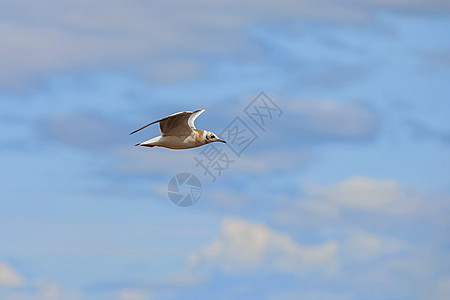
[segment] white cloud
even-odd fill
[[[389,254],[397,253],[398,252],[405,248],[404,243],[395,239],[378,235],[359,229],[354,229],[349,231],[349,233],[347,237],[343,239],[341,253],[347,260],[361,260],[366,261],[378,257]]]
[[[450,9],[450,5],[448,1],[442,0],[432,0],[428,1],[422,0],[364,0],[361,2],[365,2],[384,6],[398,9],[402,8],[411,9],[416,9],[432,11],[446,10]]]
[[[445,229],[448,224],[448,198],[432,194],[426,194],[405,188],[394,180],[378,179],[363,177],[353,177],[329,185],[321,186],[309,184],[304,185],[302,199],[288,202],[284,208],[275,213],[274,220],[289,230],[302,230],[313,231],[322,238],[335,240],[338,244],[335,272],[328,273],[328,277],[321,279],[341,283],[347,291],[354,291],[356,299],[372,290],[373,285],[383,287],[383,292],[379,293],[378,299],[385,293],[407,299],[412,295],[429,295],[440,300],[447,291],[445,278],[439,285],[434,284],[448,264],[448,259],[442,255],[446,239]],[[429,293],[430,287],[435,289],[436,293]],[[413,286],[413,289],[404,288]]]
[[[99,115],[84,113],[75,113],[61,112],[48,118],[43,122],[41,122],[41,131],[43,135],[64,144],[86,149],[103,149],[118,145],[127,141],[124,129],[110,121]]]
[[[42,279],[38,279],[33,282],[29,282],[28,284],[20,283],[24,287],[23,289],[5,290],[0,290],[0,298],[4,299],[27,300],[76,300],[81,299],[80,294],[76,291],[72,290],[68,290],[61,288],[60,284],[58,283]]]
[[[4,262],[0,262],[0,285],[7,286],[20,286],[24,284],[24,280],[22,276],[8,264]]]
[[[152,299],[152,298],[148,291],[141,290],[137,289],[121,289],[118,294],[118,298],[121,300],[148,300]]]
[[[331,241],[317,245],[303,245],[296,242],[288,235],[270,228],[266,225],[259,223],[254,223],[239,219],[227,218],[223,220],[219,237],[190,256],[190,269],[203,268],[203,269],[218,268],[225,272],[240,272],[260,270],[267,270],[300,275],[311,271],[312,269],[325,271],[332,266],[338,250],[337,242]]]
[[[385,228],[390,223],[378,222],[378,217],[386,218],[385,221],[396,223],[392,226],[398,226],[397,222],[411,222],[427,220],[427,229],[434,228],[436,234],[441,233],[441,229],[446,223],[445,213],[449,211],[449,200],[448,196],[437,193],[432,194],[422,193],[416,190],[405,188],[394,180],[373,178],[357,176],[328,185],[317,185],[309,183],[301,184],[303,195],[300,199],[288,199],[274,212],[273,217],[277,223],[292,226],[337,226],[348,223],[348,217],[358,224],[365,225],[371,224],[380,228]]]
[[[218,270],[230,276],[240,273],[255,274],[287,274],[301,278],[309,278],[312,273],[325,283],[331,280],[337,280],[349,283],[346,278],[350,274],[358,274],[359,268],[354,269],[355,265],[371,266],[374,261],[383,264],[390,257],[400,254],[408,247],[401,241],[388,237],[376,234],[360,229],[350,229],[342,231],[343,235],[330,236],[320,243],[313,245],[305,245],[296,241],[288,234],[274,229],[264,224],[233,218],[225,218],[222,222],[218,237],[200,249],[188,256],[187,264],[184,270],[169,279],[171,284],[183,286],[192,286],[210,280],[212,272]],[[374,272],[367,270],[369,274],[361,281],[376,282],[384,274],[385,268]],[[404,266],[395,266],[402,270]],[[350,296],[342,294],[343,298]],[[311,290],[311,295],[315,293]]]
[[[183,151],[177,150],[170,150],[162,148],[153,148],[149,149],[145,147],[133,147],[130,142],[129,146],[116,147],[112,149],[112,153],[119,156],[122,160],[121,164],[116,167],[119,172],[139,174],[158,173],[165,172],[172,176],[180,172],[191,172],[195,174],[196,171],[200,171],[200,169],[195,167],[195,162],[194,157],[196,153],[192,150]],[[146,139],[142,139],[137,141],[142,141]],[[167,163],[169,161],[172,163]]]
[[[3,5],[2,11],[7,14],[0,23],[0,35],[2,66],[0,81],[3,85],[13,85],[25,77],[25,80],[51,72],[70,69],[85,69],[106,67],[115,68],[127,65],[147,65],[147,74],[152,69],[155,76],[161,72],[167,78],[170,70],[163,66],[150,68],[153,61],[171,61],[181,54],[196,52],[217,54],[228,53],[243,43],[239,31],[243,24],[248,24],[265,17],[267,12],[292,16],[309,12],[307,6],[287,2],[284,6],[269,2],[255,6],[248,4],[235,4],[233,9],[225,9],[228,3],[221,1],[192,1],[188,2],[168,1],[112,3],[108,1],[93,2],[67,1],[63,3],[52,1],[44,5],[35,5],[27,1],[12,1]],[[183,64],[172,70],[172,75],[179,78],[186,69],[189,76],[194,67]],[[252,13],[245,13],[250,9]]]
[[[142,73],[146,77],[151,81],[161,82],[165,83],[169,83],[187,78],[193,78],[201,74],[202,68],[200,64],[194,60],[182,59],[172,59],[168,60],[158,61],[150,65],[148,69]]]
[[[290,127],[290,132],[295,131],[296,135],[296,139],[303,139],[307,142],[309,141],[336,140],[357,140],[366,139],[374,135],[377,130],[378,121],[374,112],[370,109],[362,105],[354,103],[348,103],[331,100],[291,100],[285,104],[285,109],[296,118],[289,123]]]
[[[352,211],[360,211],[370,213],[380,213],[393,216],[413,216],[434,210],[434,206],[439,205],[440,201],[434,204],[425,203],[424,196],[416,192],[408,190],[392,180],[363,177],[352,177],[330,185],[324,186],[315,185],[310,183],[302,185],[303,187],[304,196],[300,199],[292,201],[286,201],[285,207],[280,209],[274,213],[274,220],[282,224],[299,224],[313,226],[336,224],[340,222],[345,212]]]
[[[135,1],[131,2],[89,1],[48,1],[44,5],[22,0],[2,2],[2,16],[0,24],[0,55],[1,59],[0,84],[4,86],[16,86],[44,76],[49,73],[71,70],[88,70],[94,68],[116,68],[133,69],[153,78],[174,79],[195,75],[198,71],[198,63],[185,58],[190,54],[201,55],[205,53],[216,55],[228,54],[247,46],[249,42],[242,33],[246,26],[266,21],[270,22],[279,20],[296,19],[304,16],[346,21],[366,19],[374,5],[381,8],[413,8],[419,10],[430,7],[435,9],[448,10],[449,6],[443,1],[428,1],[416,0],[411,4],[407,1],[386,1],[366,0],[370,5],[353,5],[352,1],[333,1],[319,2],[310,0],[294,1],[245,1],[231,3],[223,0],[209,1],[200,0],[186,1]],[[171,64],[173,60],[181,63]]]
[[[331,299],[336,300],[347,300],[354,299],[350,292],[342,293],[332,292],[328,292],[323,290],[301,291],[298,289],[294,290],[280,291],[272,295],[269,295],[268,299],[273,300],[290,300],[294,299],[315,300],[327,300]]]
[[[79,298],[78,294],[73,291],[68,291],[61,289],[60,285],[56,283],[50,282],[43,282],[41,283],[40,284],[40,295],[38,299],[47,300],[74,300],[79,299]]]
[[[353,177],[332,185],[323,187],[314,186],[310,185],[305,187],[308,197],[318,201],[322,201],[329,204],[329,205],[367,211],[383,212],[395,214],[407,214],[413,212],[417,207],[419,203],[419,196],[403,188],[399,184],[392,180],[376,179],[364,177]]]
[[[438,281],[436,285],[434,294],[432,299],[439,300],[446,300],[449,298],[450,292],[450,277],[445,277],[447,278],[442,278],[439,280]]]
[[[307,164],[312,155],[311,150],[300,147],[285,149],[281,149],[279,148],[271,150],[267,147],[262,147],[256,143],[252,144],[248,147],[249,153],[244,152],[240,157],[236,157],[233,152],[227,149],[227,153],[234,162],[230,164],[230,171],[238,171],[247,173],[266,174],[272,172],[297,169]],[[272,142],[270,137],[261,136],[261,139],[267,139],[267,143]]]

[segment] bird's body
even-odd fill
[[[199,110],[192,112],[189,111],[176,113],[146,125],[137,130],[133,131],[132,134],[153,124],[160,123],[161,135],[140,143],[136,144],[136,146],[141,146],[152,147],[156,146],[174,149],[187,149],[201,146],[211,142],[225,142],[217,137],[216,135],[209,131],[196,129],[194,125],[195,119],[205,110]]]
[[[144,146],[151,147],[156,146],[168,148],[173,149],[185,149],[197,147],[207,144],[204,136],[206,132],[202,130],[194,130],[190,135],[186,136],[159,136],[138,144],[138,146]]]

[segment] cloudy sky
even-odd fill
[[[404,0],[194,1],[48,1],[0,0],[0,164],[0,299],[26,300],[280,299],[447,299],[450,294],[450,84],[450,3],[442,0]],[[212,130],[230,143],[182,151],[132,146],[159,134],[157,125],[130,136],[129,131],[176,111],[207,109],[196,121],[197,128]],[[181,208],[170,202],[166,188],[173,176],[185,172],[195,175],[203,185],[200,200],[193,206]],[[224,170],[204,169],[196,162],[217,151]],[[231,130],[238,125],[247,130],[247,136],[237,140]],[[184,184],[179,192],[190,191]]]

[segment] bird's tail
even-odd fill
[[[153,138],[149,140],[136,144],[135,146],[139,146],[152,147],[156,146],[155,143],[156,142],[158,141],[160,137],[157,137]]]
[[[151,147],[155,147],[155,145],[148,144],[142,143],[137,143],[139,144],[135,144],[135,146],[140,146]]]

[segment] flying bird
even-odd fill
[[[152,147],[156,146],[174,149],[185,149],[198,147],[213,142],[220,142],[227,143],[211,131],[196,129],[194,125],[194,120],[206,110],[202,109],[201,110],[180,112],[173,114],[148,124],[130,133],[130,135],[135,133],[155,123],[159,123],[160,127],[161,135],[135,145],[136,146],[141,146]]]

